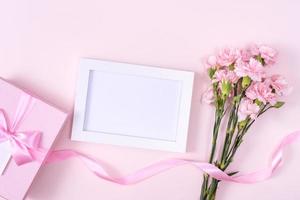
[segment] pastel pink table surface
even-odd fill
[[[300,100],[300,50],[299,1],[269,0],[236,1],[160,0],[92,0],[86,1],[56,0],[52,1],[14,0],[6,1],[0,0],[0,75],[16,84],[28,89],[61,108],[72,112],[74,101],[74,93],[79,57],[89,57],[195,71],[196,75],[188,143],[188,151],[186,155],[163,152],[70,141],[70,133],[71,119],[56,144],[56,149],[71,148],[90,154],[112,166],[123,176],[157,160],[177,156],[207,160],[213,119],[213,111],[211,107],[200,102],[201,94],[209,83],[202,65],[203,59],[218,48],[228,45],[241,46],[254,42],[268,44],[279,50],[279,61],[273,70],[284,74],[294,88],[293,92],[286,100],[286,105],[283,109],[269,112],[257,122],[249,133],[245,142],[238,153],[231,169],[237,169],[243,172],[251,171],[265,166],[272,149],[284,135],[299,128]],[[195,200],[199,198],[202,177],[202,173],[190,166],[182,166],[171,170],[136,185],[128,186],[121,186],[99,179],[91,173],[76,159],[44,166],[33,183],[27,199],[34,200],[98,199],[111,200],[162,200],[166,199],[179,200]],[[271,180],[252,185],[243,185],[231,183],[221,183],[217,200],[254,199],[272,200],[277,199],[300,199],[299,183],[300,147],[298,142],[285,152],[285,164]]]

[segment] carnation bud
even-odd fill
[[[262,55],[258,55],[255,57],[257,61],[258,60],[263,66],[265,65],[265,61],[264,60],[261,56]]]
[[[227,95],[228,97],[231,91],[232,86],[230,82],[229,81],[226,81],[222,82],[221,88],[222,94],[222,95],[227,97]]]
[[[248,123],[248,119],[247,119],[240,121],[238,124],[238,129],[240,130],[244,128],[247,124]]]
[[[244,88],[244,89],[248,87],[249,86],[251,82],[251,78],[248,76],[244,77],[242,79],[242,88]]]
[[[285,103],[285,102],[278,101],[274,106],[275,108],[279,108],[283,106]]]
[[[257,99],[255,99],[255,103],[259,106],[260,106],[264,103],[263,102]]]
[[[232,64],[230,64],[228,68],[229,68],[230,71],[232,71],[236,68],[235,67],[233,62]]]
[[[240,94],[241,95],[234,96],[233,100],[234,99],[235,100],[233,101],[237,103],[241,101],[241,99],[242,95]]]
[[[208,74],[211,79],[212,79],[216,71],[216,69],[214,68],[209,68],[208,70]]]

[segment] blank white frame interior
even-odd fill
[[[185,152],[187,140],[194,77],[194,73],[186,71],[166,69],[123,63],[114,62],[91,59],[81,59],[80,63],[79,78],[77,82],[73,123],[72,132],[72,140],[101,143],[151,149],[179,152]]]

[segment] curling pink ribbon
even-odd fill
[[[41,138],[41,133],[37,131],[22,131],[18,130],[19,125],[22,121],[26,113],[30,110],[34,103],[34,99],[29,95],[25,93],[22,93],[12,123],[10,123],[4,110],[2,108],[0,111],[0,143],[3,142],[9,141],[10,145],[11,151],[12,156],[17,165],[21,165],[36,160],[42,160],[41,154],[39,149],[39,145]]]
[[[221,181],[226,181],[239,183],[250,184],[260,182],[268,179],[272,176],[274,172],[282,163],[283,154],[283,150],[298,139],[300,138],[300,131],[296,131],[284,137],[274,151],[270,158],[268,166],[260,170],[251,173],[240,175],[230,176],[225,173],[215,166],[211,164],[194,160],[182,159],[178,159],[176,158],[163,160],[148,166],[135,172],[130,175],[123,177],[115,177],[111,175],[105,168],[101,162],[86,155],[72,150],[61,150],[53,151],[48,158],[46,162],[50,163],[67,159],[73,157],[79,158],[86,166],[90,170],[97,176],[108,181],[123,185],[128,185],[138,183],[155,175],[175,167],[188,164],[193,166],[200,170]]]
[[[230,176],[212,164],[195,160],[175,158],[163,160],[148,166],[135,172],[130,175],[123,177],[113,177],[105,168],[102,162],[82,153],[72,150],[60,150],[52,151],[47,158],[46,163],[51,163],[65,160],[74,157],[78,158],[85,164],[87,168],[97,176],[108,181],[123,185],[128,185],[138,183],[160,173],[175,167],[188,164],[193,166],[205,173],[221,181],[226,181],[249,184],[255,183],[269,179],[277,168],[283,163],[283,153],[284,149],[300,138],[300,131],[296,131],[284,137],[275,149],[270,157],[269,164],[263,169],[247,174]],[[12,124],[10,124],[4,110],[0,110],[0,142],[9,141],[11,145],[13,159],[19,165],[34,161],[42,162],[42,161],[46,154],[39,146],[41,138],[41,133],[37,131],[19,131],[18,126],[32,106],[34,101],[32,97],[24,93],[21,97],[17,107],[15,116]]]

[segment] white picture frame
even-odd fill
[[[94,142],[108,144],[176,152],[186,152],[187,139],[192,96],[194,76],[194,72],[160,68],[154,67],[84,58],[80,60],[79,78],[77,84],[75,99],[75,104],[71,139],[75,141]]]

